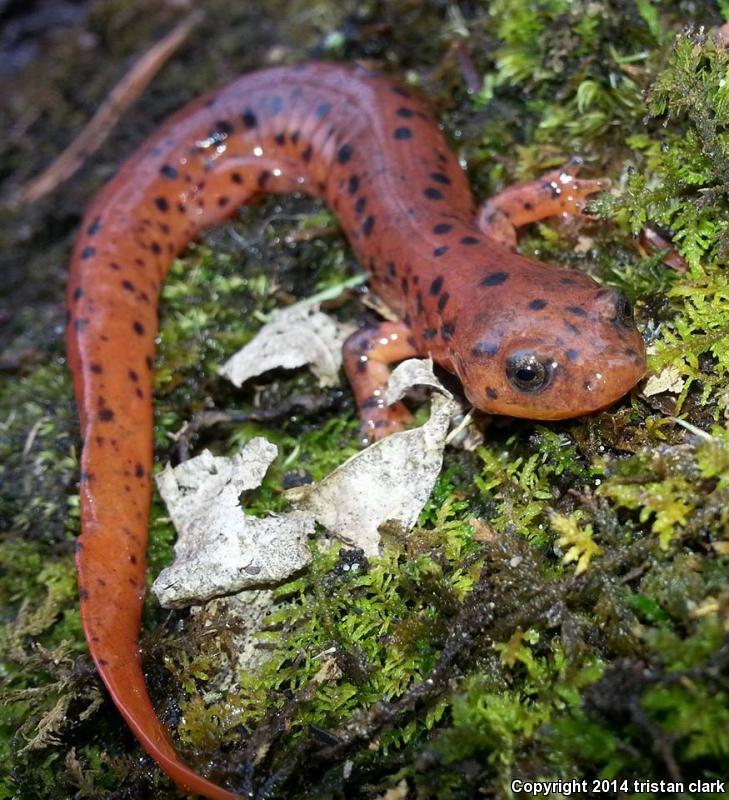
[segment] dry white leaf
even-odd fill
[[[429,386],[436,389],[445,396],[452,399],[451,393],[443,386],[434,373],[432,359],[410,359],[400,363],[391,373],[385,395],[385,402],[390,405],[402,399],[413,387],[418,385]]]
[[[258,487],[278,448],[258,436],[246,444],[242,451],[231,458],[215,457],[207,450],[173,469],[168,466],[157,478],[157,484],[178,533],[173,564],[161,571],[152,588],[163,607],[180,607],[243,589],[282,581],[307,564],[311,557],[305,541],[314,530],[314,520],[307,514],[295,513],[259,518],[245,516],[238,501],[240,492]]]
[[[275,368],[291,369],[309,365],[322,386],[336,385],[339,381],[339,372],[342,362],[342,346],[346,338],[355,330],[355,326],[340,323],[318,310],[318,306],[298,304],[276,312],[271,322],[263,326],[253,339],[233,356],[218,371],[236,386],[240,386],[247,380]]]
[[[682,391],[685,384],[685,381],[678,369],[672,366],[667,366],[660,373],[652,375],[648,378],[642,391],[643,396],[648,397],[666,392],[678,394]]]
[[[414,525],[430,495],[441,468],[443,449],[451,415],[458,409],[457,403],[435,392],[432,397],[431,417],[422,427],[393,434],[355,455],[317,484],[287,490],[286,495],[294,507],[311,514],[329,531],[350,545],[362,548],[368,556],[378,553],[380,539],[378,527],[387,520],[397,520],[406,528]]]

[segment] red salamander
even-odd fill
[[[68,349],[83,438],[80,485],[82,525],[76,557],[83,626],[92,656],[113,700],[144,748],[180,787],[214,800],[236,796],[201,777],[180,761],[148,697],[141,668],[138,637],[145,582],[145,556],[152,481],[152,385],[159,288],[172,260],[203,229],[221,222],[259,194],[301,192],[323,198],[335,212],[359,260],[369,272],[371,287],[402,320],[359,330],[345,345],[345,368],[354,389],[366,438],[375,439],[404,426],[410,417],[402,404],[385,407],[382,397],[391,362],[413,356],[428,356],[460,378],[469,401],[484,412],[544,420],[582,415],[610,405],[631,389],[645,372],[644,348],[625,297],[583,274],[538,262],[515,253],[516,227],[544,217],[580,211],[586,197],[604,186],[600,181],[577,180],[574,165],[508,190],[477,210],[465,174],[421,100],[392,79],[357,67],[313,63],[254,72],[198,99],[168,120],[124,165],[88,208],[72,258],[68,291]]]

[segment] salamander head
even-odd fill
[[[477,313],[459,321],[460,336],[453,343],[451,360],[471,403],[482,411],[530,419],[561,419],[583,415],[607,407],[624,395],[641,379],[646,370],[643,340],[635,326],[631,306],[622,292],[600,287],[585,275],[524,285],[516,301],[497,303],[494,311]],[[569,289],[559,284],[571,280]]]

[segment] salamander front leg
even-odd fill
[[[591,194],[606,190],[611,185],[608,179],[581,180],[576,178],[582,163],[575,159],[535,180],[512,185],[483,203],[477,213],[476,224],[484,234],[512,248],[517,248],[517,229],[521,226],[553,216],[581,214]]]
[[[412,342],[410,329],[402,323],[384,322],[378,325],[367,326],[355,332],[345,342],[343,352],[345,370],[354,392],[361,419],[362,442],[367,445],[407,426],[412,416],[403,403],[399,402],[387,406],[384,397],[390,373],[388,364],[418,355]]]

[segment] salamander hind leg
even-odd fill
[[[554,216],[579,214],[583,212],[590,195],[606,190],[611,184],[608,179],[580,179],[576,178],[582,163],[575,158],[562,167],[549,172],[538,179],[513,185],[483,203],[477,213],[476,224],[484,234],[512,248],[517,245],[517,229],[524,225]]]
[[[402,323],[385,322],[380,324],[364,327],[352,334],[345,342],[343,352],[345,370],[354,392],[361,419],[362,443],[368,444],[406,427],[413,417],[404,404],[399,402],[388,406],[385,402],[385,392],[390,375],[389,364],[417,355],[409,328]]]

